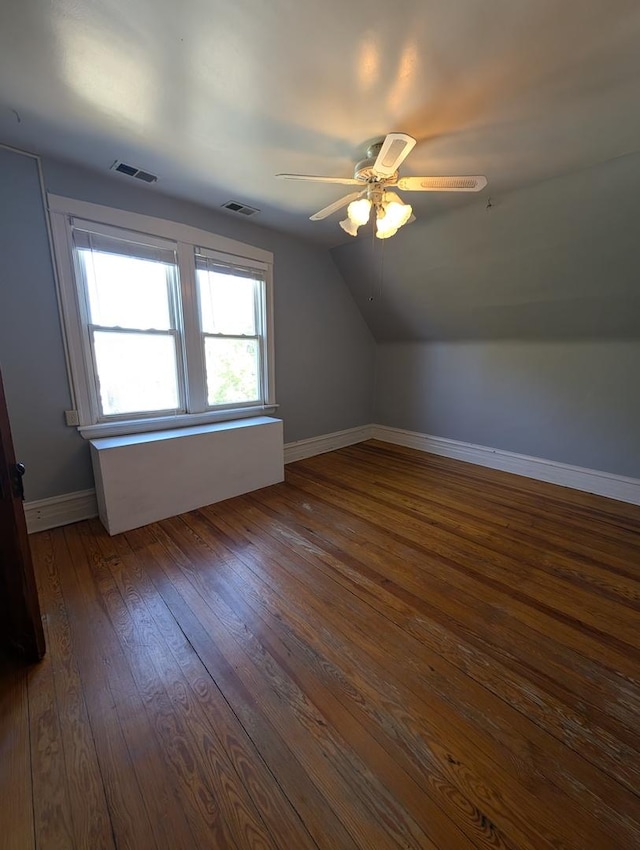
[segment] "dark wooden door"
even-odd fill
[[[7,647],[20,655],[27,661],[38,661],[45,653],[45,644],[41,617],[22,501],[22,475],[25,469],[16,462],[10,428],[1,374],[0,375],[0,631],[3,647]]]

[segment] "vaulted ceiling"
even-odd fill
[[[334,257],[379,339],[612,334],[638,333],[639,327],[633,222],[638,220],[640,171],[640,8],[636,0],[458,0],[454,4],[433,0],[347,0],[236,0],[128,0],[6,0],[0,12],[0,141],[75,161],[105,172],[117,158],[160,175],[156,189],[216,207],[233,198],[262,210],[254,221],[335,247]],[[307,221],[310,214],[339,197],[344,187],[276,181],[274,174],[283,171],[349,176],[370,141],[394,129],[410,133],[419,141],[402,169],[402,174],[486,174],[490,183],[481,195],[410,195],[418,219],[380,249],[364,231],[353,241],[338,228],[338,215],[318,224]]]

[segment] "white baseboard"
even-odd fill
[[[98,511],[95,491],[91,489],[23,503],[28,533],[33,533],[95,517],[98,515]]]
[[[285,444],[284,449],[284,460],[286,464],[355,444],[371,438],[372,434],[372,426],[367,425],[344,430]]]
[[[605,472],[570,465],[545,459],[523,455],[507,451],[380,425],[373,425],[370,430],[372,438],[463,461],[504,471],[634,504],[640,505],[640,480]]]
[[[285,444],[284,449],[284,460],[286,464],[371,439],[375,439],[536,479],[634,504],[640,506],[640,479],[631,478],[492,448],[381,425],[366,425]],[[99,516],[95,490],[85,490],[25,503],[24,507],[28,532],[33,533]]]
[[[95,490],[91,489],[23,503],[28,533],[33,533],[99,516]],[[330,451],[366,440],[371,438],[371,426],[366,425],[286,444],[284,448],[284,462],[288,463]]]
[[[72,523],[98,516],[98,506],[95,490],[81,490],[75,493],[65,493],[61,496],[53,496],[49,499],[42,499],[24,503],[24,513],[29,534]],[[352,445],[371,438],[371,425],[364,425],[357,428],[350,428],[346,430],[285,444],[284,450],[284,462],[288,463],[308,457]]]

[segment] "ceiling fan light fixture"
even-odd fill
[[[347,216],[352,223],[358,227],[365,224],[369,221],[372,202],[367,198],[363,198],[350,203],[347,209]]]
[[[377,211],[376,228],[376,236],[381,239],[388,238],[396,234],[399,228],[406,224],[410,219],[412,215],[412,209],[411,205],[405,204],[396,193],[390,192],[386,192],[383,201]]]
[[[355,224],[350,218],[346,218],[339,222],[340,227],[348,234],[353,237],[357,236],[358,229],[359,225]]]
[[[385,211],[385,219],[388,219],[390,224],[396,227],[396,229],[401,227],[407,223],[413,212],[411,205],[398,201],[392,200],[384,205]]]
[[[380,239],[385,239],[390,237],[396,234],[398,229],[393,227],[385,226],[382,219],[381,219],[376,222],[377,230],[376,237]]]

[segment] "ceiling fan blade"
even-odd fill
[[[393,176],[401,164],[411,151],[416,144],[416,140],[407,134],[401,133],[390,133],[385,137],[373,167],[373,171],[377,176],[384,177],[389,177]]]
[[[328,177],[313,175],[291,174],[285,173],[275,174],[276,178],[295,180],[326,183],[350,185],[362,185],[362,181],[352,178]]]
[[[406,191],[427,191],[450,192],[477,192],[483,189],[487,184],[487,177],[480,175],[473,176],[444,176],[422,177],[410,177],[400,178],[396,184],[398,189]]]
[[[359,192],[351,193],[336,201],[311,216],[310,215],[310,220],[315,221],[323,219],[346,206],[351,202],[365,195],[366,195],[366,190]]]

